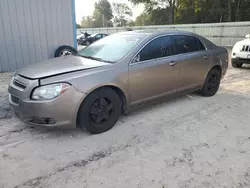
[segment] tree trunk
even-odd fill
[[[169,13],[169,24],[173,24],[173,7],[171,5],[169,8],[170,12]]]
[[[192,17],[192,23],[195,23],[195,19],[196,19],[195,15],[195,11],[194,0],[191,0],[192,6],[191,4],[192,8],[192,15],[193,19]]]
[[[240,19],[240,8],[241,0],[238,0],[236,12],[236,21],[239,21]]]
[[[232,16],[232,1],[230,0],[228,0],[228,22],[231,22]]]
[[[169,21],[170,19],[170,24],[174,24],[175,10],[175,0],[170,0],[169,3],[170,12],[170,16]]]
[[[167,16],[169,17],[169,24],[173,24],[174,22],[174,14],[175,16],[174,11],[175,11],[174,8],[175,0],[168,0],[169,6],[169,11]]]

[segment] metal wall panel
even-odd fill
[[[73,15],[74,17],[74,0],[0,0],[0,72],[10,71],[14,71],[28,65],[45,60],[49,58],[53,58],[55,50],[62,45],[66,45],[75,46],[75,25]]]
[[[192,32],[196,33],[205,37],[213,42],[217,45],[221,46],[232,47],[236,42],[241,40],[244,39],[246,34],[250,34],[250,23],[249,21],[247,22],[242,22],[220,23],[198,24],[194,24],[172,25],[166,25],[152,26],[130,27],[134,30],[146,30],[150,31],[161,30],[170,30],[175,29]],[[113,34],[113,33],[125,31],[126,28],[119,27],[113,28],[93,28],[79,29],[77,30],[77,34],[79,34],[86,31],[92,34],[93,33],[102,33]]]

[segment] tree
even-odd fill
[[[112,26],[112,24],[111,20],[113,17],[112,9],[110,4],[108,0],[99,0],[99,1],[95,3],[94,8],[93,17],[92,15],[93,23],[93,27],[108,27]]]
[[[141,24],[143,19],[145,24],[145,20],[150,20],[150,25],[157,24],[170,24],[177,23],[175,24],[196,23],[208,23],[234,21],[248,21],[250,17],[250,0],[157,0],[129,0],[135,4],[143,3],[146,7],[145,10],[147,18],[138,17],[137,23]],[[165,19],[168,18],[168,21]]]
[[[76,23],[76,28],[79,29],[81,28],[81,25]]]
[[[173,24],[174,22],[175,13],[175,9],[177,1],[178,0],[130,0],[132,3],[137,4],[143,3],[148,8],[147,13],[149,13],[149,11],[157,10],[157,9],[162,11],[163,15],[168,18],[168,20],[169,24]]]
[[[136,18],[135,23],[137,26],[152,25],[164,25],[169,24],[169,18],[166,16],[165,15],[166,13],[164,12],[169,11],[169,8],[161,8],[159,7],[155,9],[151,9],[150,7],[147,7],[144,13],[143,13]]]
[[[86,16],[88,17],[83,17],[81,23],[81,27],[84,28],[89,28],[94,27],[93,21],[94,22],[93,18],[90,16]]]
[[[113,22],[115,26],[124,26],[128,24],[130,22],[131,22],[132,11],[128,6],[127,4],[123,3],[113,3],[113,11],[115,15],[114,18]]]
[[[136,20],[135,21],[135,25],[138,26],[152,25],[151,21],[152,23],[151,15],[144,13],[140,14],[142,15],[137,16]]]

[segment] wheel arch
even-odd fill
[[[219,70],[221,76],[222,74],[222,67],[219,65],[214,65],[209,71],[213,70],[211,69],[215,69]]]
[[[88,92],[86,96],[82,101],[77,110],[76,119],[77,126],[76,124],[77,128],[78,126],[78,117],[79,111],[81,107],[81,106],[91,93],[92,93],[102,88],[109,88],[116,92],[121,100],[122,104],[122,112],[123,114],[127,114],[128,112],[128,107],[129,101],[128,103],[128,98],[125,94],[125,93],[122,89],[115,85],[104,85],[94,88],[89,92]]]

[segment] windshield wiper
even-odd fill
[[[104,62],[111,63],[115,63],[112,61],[103,60],[102,58],[99,58],[91,56],[87,56],[78,54],[80,56],[85,58],[94,60]]]

